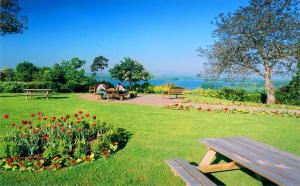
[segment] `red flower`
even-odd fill
[[[78,114],[82,114],[84,112],[82,111],[78,111]]]
[[[104,149],[103,151],[103,155],[107,157],[109,154],[109,150],[108,149]]]
[[[45,116],[44,115],[43,120],[47,120],[48,118],[49,117]]]
[[[80,123],[82,121],[79,119],[78,118],[77,123]]]
[[[228,110],[227,106],[225,109],[224,107],[224,111],[228,111]]]
[[[42,136],[44,140],[48,141],[49,140],[49,136],[46,134],[45,134]]]
[[[22,120],[21,122],[24,126],[25,124],[26,126],[27,122],[26,120]]]
[[[95,120],[97,118],[94,114],[93,119]]]
[[[52,118],[52,122],[53,122],[57,119],[56,118],[54,115]]]
[[[69,135],[70,135],[72,131],[69,129],[67,131],[68,136]]]
[[[38,112],[38,115],[42,116],[43,114],[40,112]]]
[[[62,120],[64,120],[64,117],[62,116],[59,118]]]
[[[8,119],[9,115],[8,114],[4,114],[3,117],[4,119]]]
[[[33,113],[32,112],[31,117],[34,117],[36,115]]]
[[[96,126],[96,122],[92,122],[92,126],[96,127],[94,126]]]
[[[64,126],[60,123],[58,123],[59,127],[60,127]]]
[[[209,108],[206,110],[209,112],[212,110]]]
[[[78,114],[74,114],[74,117],[77,118],[78,116]]]
[[[69,119],[70,117],[70,115],[66,115],[66,118]]]
[[[32,121],[29,120],[28,122],[27,120],[28,124],[32,124]]]
[[[62,127],[60,128],[61,132],[64,132],[66,130]]]
[[[86,113],[85,116],[88,117],[91,115],[88,113]]]
[[[12,127],[15,127],[17,125],[14,123],[12,123]]]
[[[55,125],[53,125],[52,128],[55,129],[58,127]]]

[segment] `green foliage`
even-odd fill
[[[0,82],[0,93],[20,93],[24,92],[24,89],[42,89],[49,88],[54,90],[58,90],[58,85],[52,82],[16,82],[12,81],[14,82]]]
[[[11,81],[15,80],[15,70],[11,68],[3,68],[1,69],[0,70],[0,81]]]
[[[58,153],[56,147],[54,146],[49,146],[45,147],[45,149],[42,155],[43,155],[43,158],[48,161],[49,161],[55,157]]]
[[[87,145],[86,145],[85,141],[77,140],[76,142],[76,146],[74,150],[74,158],[78,159],[84,157],[86,154],[87,149]]]
[[[1,9],[0,18],[1,22],[0,27],[0,34],[2,35],[16,33],[22,33],[25,28],[26,30],[26,26],[27,18],[24,16],[20,16],[19,13],[21,9],[19,5],[17,0],[1,0],[0,3],[0,11]]]
[[[22,81],[26,82],[31,81],[34,79],[35,73],[39,72],[38,71],[38,69],[34,64],[27,61],[23,61],[25,62],[18,63],[16,67],[16,78],[18,81]]]
[[[154,93],[154,85],[152,85],[148,82],[143,82],[145,83],[141,84],[136,83],[132,86],[132,90],[136,91],[138,93]]]
[[[276,97],[279,102],[286,104],[300,105],[300,60],[298,63],[298,70],[295,76],[294,76],[289,84],[283,87],[279,88],[276,92]]]
[[[42,166],[39,162],[39,169],[44,166],[54,170],[66,165],[74,165],[82,161],[93,161],[95,153],[99,157],[105,156],[106,158],[111,153],[122,147],[124,147],[128,140],[128,136],[126,132],[103,121],[97,120],[96,116],[92,116],[88,113],[83,113],[83,111],[79,111],[72,116],[68,115],[57,117],[55,116],[49,117],[40,112],[31,114],[31,120],[23,119],[20,124],[14,124],[9,135],[4,138],[0,138],[0,157],[5,158],[5,165],[0,165],[6,167],[11,165],[11,163],[8,164],[6,160],[13,158],[17,166],[16,169],[23,170],[23,163],[19,164],[20,161],[43,161]]]
[[[110,73],[112,78],[122,81],[128,81],[131,88],[133,83],[141,81],[147,81],[151,78],[151,74],[147,71],[144,68],[142,64],[141,64],[137,61],[127,57],[128,58],[125,57],[123,62],[122,60],[120,64],[116,64],[113,68],[109,70]]]
[[[4,158],[9,156],[9,152],[8,148],[9,146],[9,142],[5,141],[7,140],[1,139],[0,140],[0,158]]]
[[[91,151],[96,155],[100,155],[102,152],[102,148],[101,148],[103,144],[101,139],[96,139],[92,141],[91,144]]]
[[[219,90],[211,89],[205,89],[200,88],[193,90],[192,93],[195,94],[206,97],[210,97],[224,99],[235,101],[247,101],[259,103],[262,102],[262,97],[264,93],[258,92],[246,92],[245,90],[241,89],[234,89],[224,88]]]

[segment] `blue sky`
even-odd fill
[[[239,7],[247,4],[247,0],[100,0],[96,1],[80,0],[21,0],[22,13],[28,17],[28,29],[22,34],[17,34],[1,36],[1,67],[7,66],[13,67],[19,62],[26,60],[40,66],[46,65],[50,66],[57,62],[74,57],[78,57],[87,61],[85,67],[87,71],[94,57],[102,55],[108,58],[110,68],[124,57],[130,57],[139,61],[150,71],[154,74],[196,75],[201,69],[204,60],[197,56],[196,49],[213,43],[212,31],[216,28],[211,23],[219,13],[233,11]]]

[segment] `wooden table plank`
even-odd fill
[[[282,164],[281,168],[275,165],[278,165],[278,163],[273,161],[264,154],[259,153],[256,149],[252,149],[236,141],[230,141],[233,139],[227,138],[222,138],[224,139],[220,139],[220,142],[225,145],[223,146],[230,149],[235,153],[240,155],[246,158],[261,168],[265,169],[278,175],[286,178],[295,182],[299,182],[300,184],[300,179],[297,179],[299,174],[294,170],[289,169],[287,165]]]
[[[269,145],[262,143],[260,143],[245,137],[234,137],[232,138],[238,139],[246,143],[248,143],[254,145],[254,146],[259,147],[265,150],[270,152],[270,153],[278,155],[280,157],[284,157],[298,164],[300,164],[300,157],[297,156],[287,152],[281,150]]]
[[[233,160],[241,165],[266,178],[280,185],[299,185],[300,183],[294,180],[291,180],[288,178],[273,172],[266,168],[258,165],[253,162],[247,158],[247,154],[243,153],[239,153],[233,152],[232,148],[234,147],[230,146],[225,147],[221,139],[216,139],[210,138],[212,139],[205,139],[200,141],[201,143],[223,155]]]
[[[259,155],[260,158],[262,158],[267,161],[267,160],[274,164],[275,168],[277,165],[279,168],[283,168],[285,167],[289,170],[293,172],[299,172],[300,175],[300,163],[283,155],[284,154],[280,155],[279,154],[273,151],[270,151],[261,146],[259,146],[259,143],[254,144],[241,138],[228,138],[228,140],[230,140],[234,141],[240,145],[245,146],[243,147],[249,150],[254,151],[255,151],[256,154]],[[279,148],[278,151],[279,152],[280,152]]]

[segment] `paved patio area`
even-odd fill
[[[139,94],[139,96],[133,99],[126,99],[122,101],[120,100],[114,99],[106,100],[99,100],[97,95],[89,94],[84,94],[80,95],[81,98],[91,100],[102,102],[109,102],[124,103],[128,103],[142,105],[150,105],[161,106],[173,104],[179,104],[181,103],[183,99],[179,97],[179,98],[176,99],[172,97],[170,98],[166,96],[166,97],[161,96],[163,95],[151,94]]]

